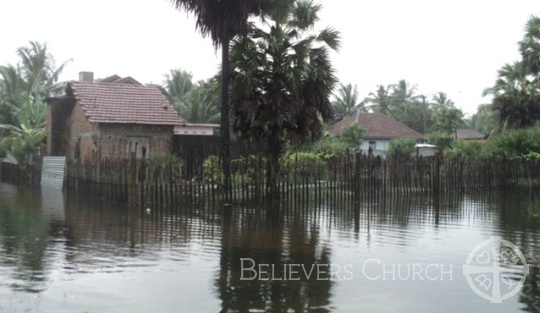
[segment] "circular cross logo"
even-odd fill
[[[466,277],[469,285],[475,293],[485,299],[490,300],[491,303],[499,303],[511,297],[521,290],[526,278],[529,273],[529,268],[526,262],[526,258],[517,246],[508,241],[500,239],[502,237],[491,237],[491,239],[483,242],[476,246],[468,256],[466,264],[463,267],[463,273]]]

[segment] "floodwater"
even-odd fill
[[[0,312],[324,312],[540,312],[540,197],[526,193],[459,194],[435,199],[420,197],[400,197],[357,204],[355,209],[338,204],[328,205],[307,204],[291,209],[267,206],[233,205],[230,210],[200,206],[180,206],[173,208],[130,209],[124,206],[80,195],[67,195],[55,190],[34,190],[2,184],[0,188]],[[464,265],[485,267],[480,271],[465,270]]]

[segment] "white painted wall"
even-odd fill
[[[175,126],[174,130],[174,134],[177,135],[202,135],[209,136],[213,135],[213,129],[219,127],[219,125],[207,124],[187,124],[185,125],[181,125]]]
[[[362,153],[367,154],[370,146],[370,142],[374,142],[375,143],[375,147],[373,150],[373,154],[376,156],[385,156],[389,146],[390,140],[391,139],[363,139],[363,141],[361,145],[360,144],[360,149]]]

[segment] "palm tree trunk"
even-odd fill
[[[283,143],[278,134],[271,134],[267,143],[268,154],[267,175],[267,181],[266,185],[267,189],[267,198],[273,200],[278,199],[279,195],[277,192],[278,190],[278,177],[280,169],[279,168],[279,160],[283,147]]]
[[[221,137],[221,153],[222,175],[223,193],[226,199],[230,199],[231,186],[230,165],[230,137],[229,114],[229,82],[230,78],[229,67],[229,45],[230,39],[225,27],[224,37],[222,40],[222,58],[221,81],[221,125],[220,129]]]

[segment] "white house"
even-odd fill
[[[407,138],[419,142],[424,141],[424,136],[420,133],[406,126],[387,116],[377,113],[368,113],[358,111],[347,116],[340,121],[336,123],[329,128],[329,132],[338,136],[348,127],[356,123],[366,130],[363,137],[363,141],[360,148],[363,153],[368,153],[371,147],[373,155],[385,156],[388,149],[390,141],[394,139]]]

